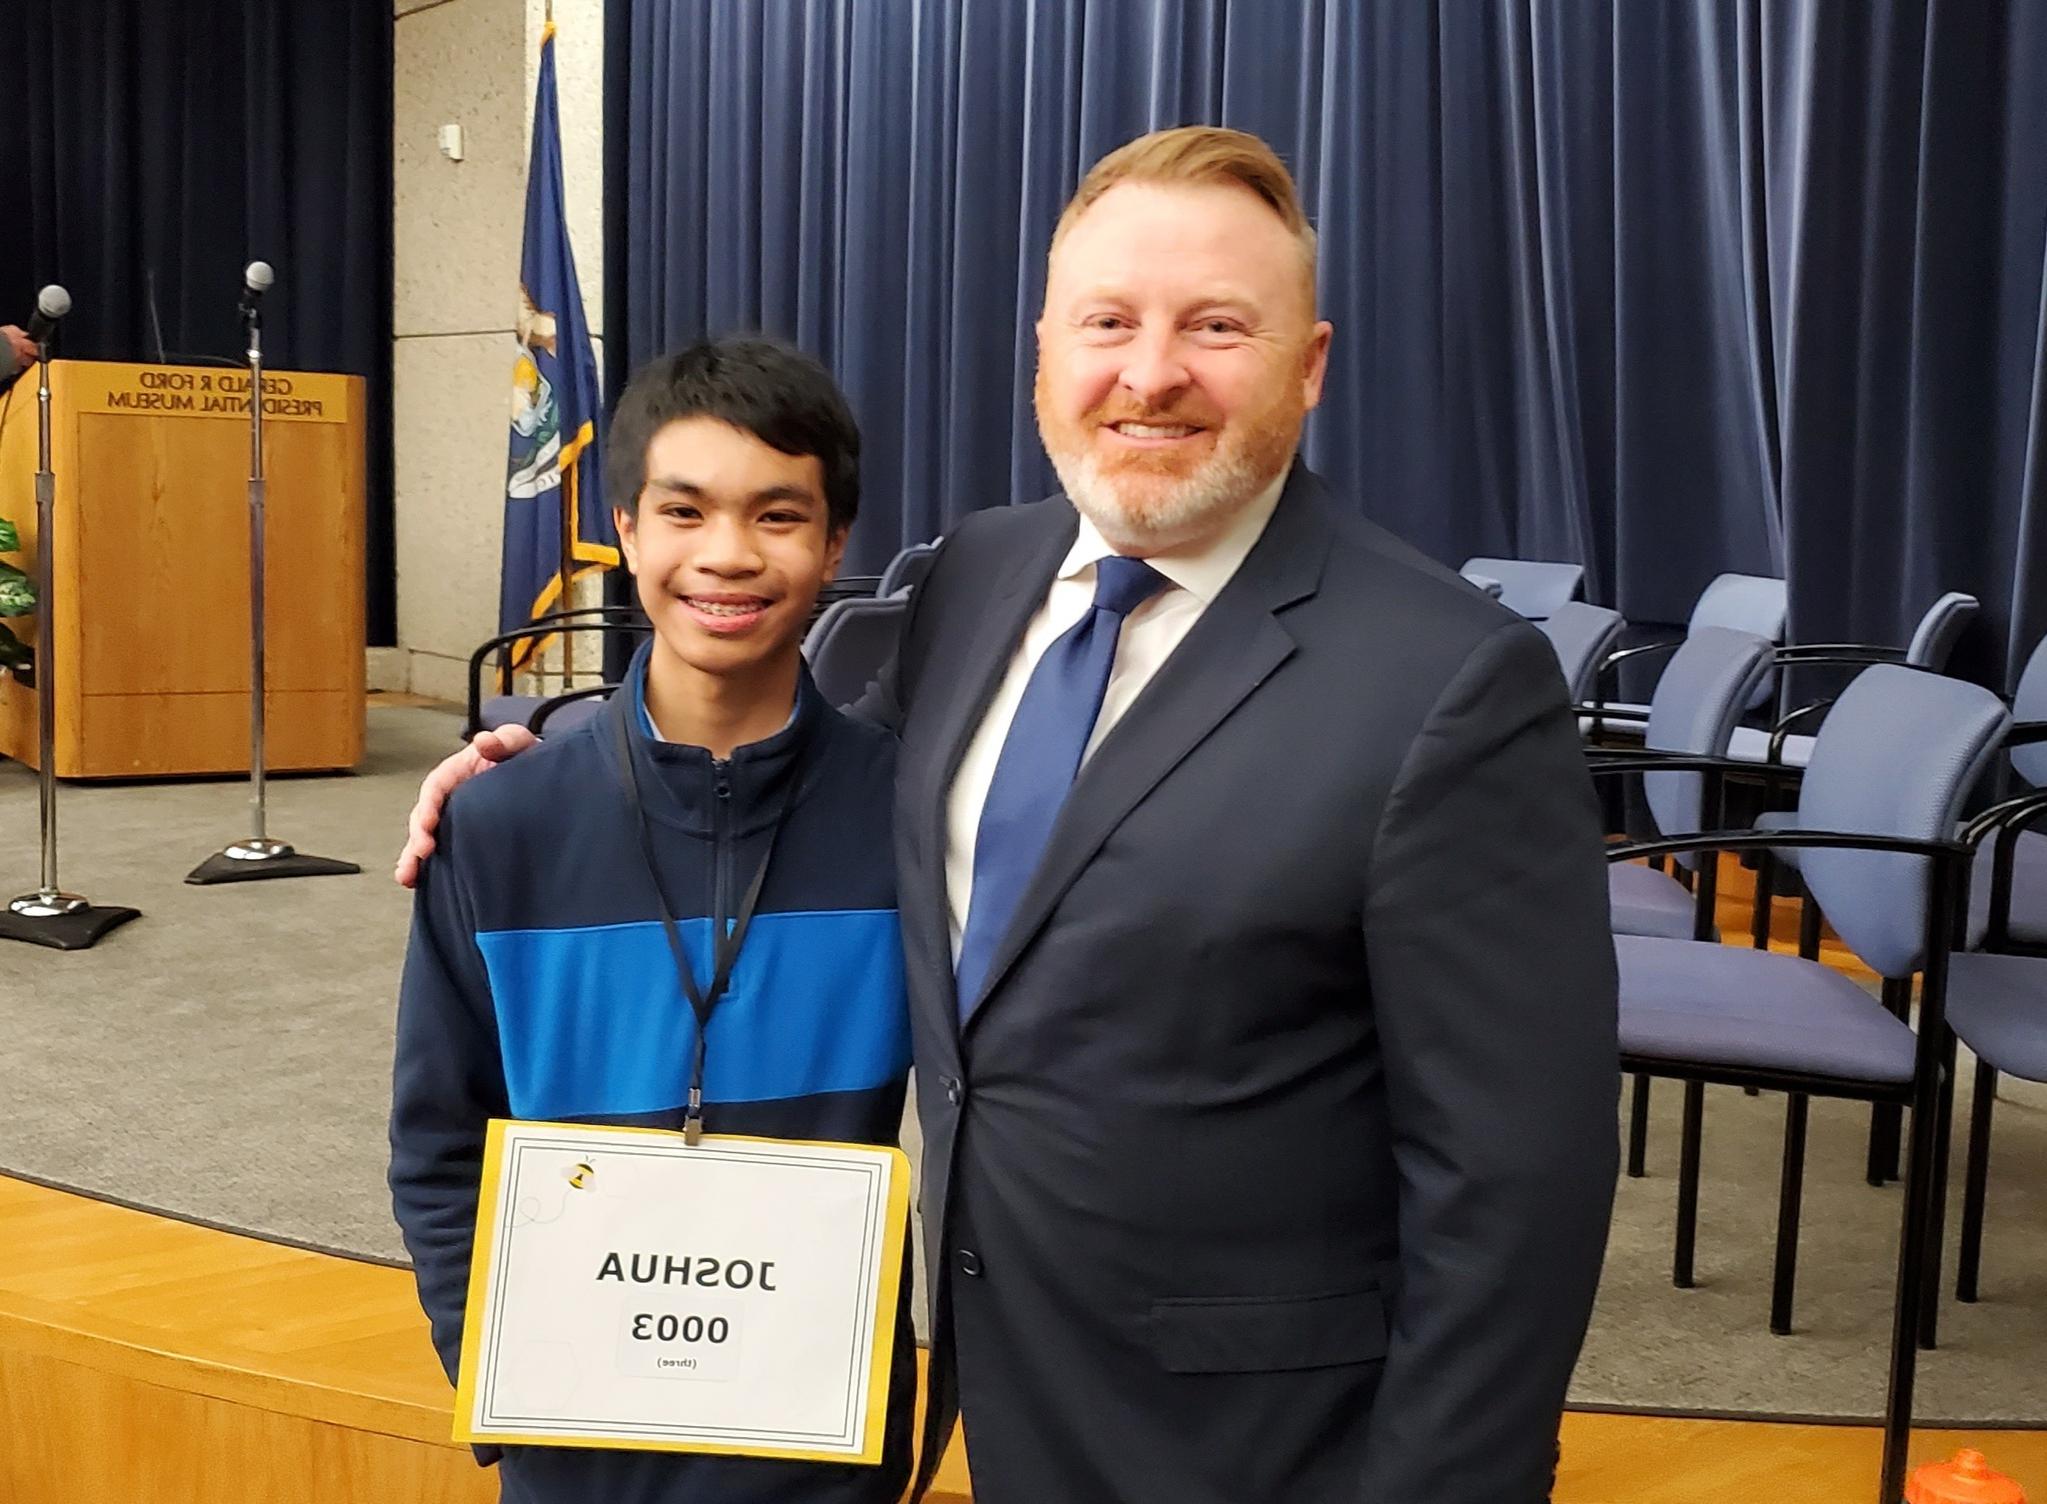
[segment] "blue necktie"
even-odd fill
[[[1063,802],[1075,778],[1103,702],[1124,618],[1170,582],[1141,560],[1112,555],[1099,561],[1093,607],[1045,651],[1027,684],[1001,750],[979,821],[973,869],[973,889],[956,969],[958,1004],[963,1025],[978,1001],[998,945],[1041,858]]]

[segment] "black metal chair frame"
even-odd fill
[[[637,607],[599,606],[547,613],[515,631],[496,635],[484,640],[470,655],[464,740],[472,739],[481,729],[482,688],[486,662],[494,652],[498,656],[497,675],[499,695],[512,693],[512,672],[508,650],[518,642],[559,634],[607,633],[622,630],[652,631]],[[565,698],[572,698],[582,692],[572,692]]]
[[[1941,1166],[1945,1145],[1940,1109],[1944,1093],[1943,1048],[1953,1050],[1944,1020],[1951,935],[1966,900],[1970,846],[1959,840],[1920,840],[1855,833],[1800,831],[1724,831],[1611,846],[1606,853],[1610,863],[1648,856],[1790,847],[1848,849],[1915,855],[1930,858],[1927,942],[1913,1075],[1904,1084],[1661,1058],[1623,1052],[1621,1068],[1640,1077],[1661,1076],[1685,1082],[1685,1142],[1680,1171],[1675,1283],[1689,1286],[1695,1237],[1704,1087],[1710,1083],[1784,1092],[1789,1096],[1780,1195],[1777,1296],[1794,1273],[1808,1102],[1815,1095],[1893,1105],[1910,1113],[1910,1142],[1886,1403],[1879,1504],[1894,1502],[1903,1487],[1917,1357],[1938,1278]],[[1755,766],[1721,758],[1657,758],[1654,770],[1724,774]],[[1710,913],[1713,863],[1700,863],[1700,913]]]

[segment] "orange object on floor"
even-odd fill
[[[1971,1449],[1962,1449],[1950,1462],[1927,1464],[1915,1470],[1908,1482],[1905,1494],[1906,1504],[2026,1504],[2026,1496],[2022,1487],[2010,1478],[1991,1469],[1982,1453]]]

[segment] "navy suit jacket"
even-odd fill
[[[1258,545],[1079,774],[967,1028],[957,1025],[944,875],[946,794],[965,748],[1076,530],[1066,500],[975,513],[948,538],[913,600],[898,656],[861,708],[900,731],[896,851],[925,1153],[921,1206],[932,1265],[935,1396],[927,1459],[943,1440],[956,1391],[983,1504],[1079,1502],[1524,1504],[1547,1497],[1558,1417],[1597,1285],[1617,1164],[1617,1008],[1600,823],[1556,658],[1537,630],[1341,505],[1298,464]]]

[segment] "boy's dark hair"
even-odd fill
[[[835,533],[851,525],[858,510],[860,437],[851,410],[830,373],[814,358],[778,340],[759,335],[725,336],[698,342],[675,354],[659,357],[636,371],[624,389],[610,422],[605,459],[606,489],[612,505],[631,513],[646,482],[646,450],[657,432],[671,422],[701,416],[717,419],[749,433],[783,454],[816,457],[822,466],[829,532]]]

